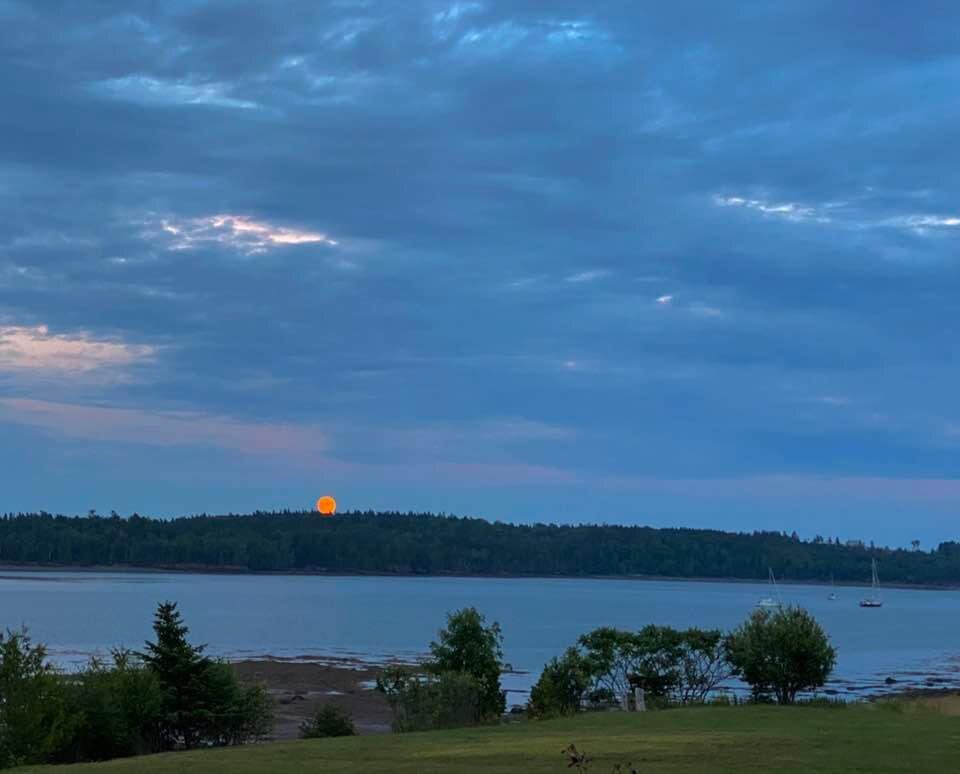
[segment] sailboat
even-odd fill
[[[828,595],[828,600],[833,601],[839,598],[835,590],[833,574],[831,572],[831,578],[830,585],[831,589]]]
[[[871,594],[860,601],[859,606],[867,608],[878,608],[882,606],[882,601],[879,596],[879,584],[876,561],[872,558],[872,569]]]
[[[769,581],[771,588],[771,594],[760,599],[757,603],[757,607],[762,608],[778,608],[782,607],[782,601],[772,569],[768,567],[769,575]]]

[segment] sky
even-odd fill
[[[341,509],[431,510],[511,521],[599,522],[782,531],[929,546],[958,536],[960,493],[960,264],[960,5],[952,2],[606,2],[602,0],[241,2],[0,1],[0,511],[110,512],[157,515],[309,507],[322,492],[336,495]]]

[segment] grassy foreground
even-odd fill
[[[639,714],[604,713],[546,722],[517,722],[508,726],[400,735],[374,736],[268,744],[228,749],[167,754],[95,764],[17,769],[18,774],[29,772],[84,774],[183,774],[211,772],[290,774],[297,772],[388,772],[392,774],[444,772],[521,772],[525,773],[568,771],[561,752],[571,741],[593,758],[590,774],[608,774],[615,763],[632,761],[641,772],[801,771],[806,772],[946,772],[960,769],[960,717],[955,716],[952,706],[913,704],[898,706],[860,705],[842,709],[806,707],[770,707],[692,708]]]

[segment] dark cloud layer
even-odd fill
[[[949,538],[960,491],[957,343],[958,298],[960,9],[954,3],[602,2],[0,2],[0,430],[3,434],[3,507],[84,510],[89,506],[158,512],[300,505],[323,487],[353,506],[430,508],[516,519],[587,519],[832,532],[891,540]]]

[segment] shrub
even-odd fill
[[[500,685],[500,676],[503,668],[502,655],[502,635],[499,625],[495,622],[487,627],[484,617],[475,608],[469,607],[448,615],[446,627],[439,632],[438,639],[430,644],[432,658],[425,666],[428,672],[440,676],[463,672],[471,677],[478,697],[479,720],[488,721],[501,717],[506,707],[506,699]]]
[[[573,714],[580,710],[585,692],[589,684],[589,677],[585,663],[577,650],[570,647],[560,658],[553,658],[546,665],[537,682],[531,690],[527,710],[529,717],[544,718]]]
[[[62,679],[46,662],[46,652],[41,644],[33,644],[27,631],[0,633],[0,768],[43,762],[72,735],[75,721],[67,711],[65,685]]]
[[[308,719],[301,723],[299,731],[300,738],[307,739],[357,735],[351,714],[344,708],[336,704],[329,703],[323,705]]]
[[[132,654],[122,649],[113,653],[112,664],[106,664],[96,659],[92,660],[88,668],[69,682],[69,711],[78,720],[72,735],[53,756],[57,761],[68,762],[100,760],[151,753],[160,749],[162,695],[158,679]]]
[[[209,661],[203,676],[202,689],[205,698],[204,703],[205,716],[200,726],[201,744],[217,746],[238,745],[263,738],[271,732],[273,717],[273,704],[265,689],[259,685],[241,685],[229,662]]]
[[[815,690],[826,682],[835,664],[836,654],[821,626],[807,611],[797,607],[790,607],[772,613],[768,610],[757,610],[736,630],[727,636],[726,645],[728,657],[737,675],[742,677],[751,687],[754,699],[761,700],[773,695],[780,704],[793,704],[799,691]]]
[[[468,726],[480,723],[482,718],[480,707],[481,694],[473,676],[463,672],[446,672],[439,674],[419,674],[404,668],[393,667],[385,670],[377,680],[377,689],[383,693],[391,707],[393,715],[393,731],[404,732]]]

